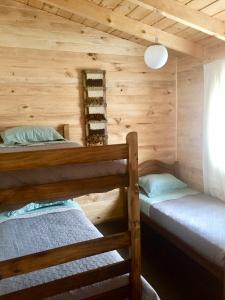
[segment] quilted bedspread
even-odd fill
[[[66,211],[56,212],[43,215],[39,215],[34,217],[9,220],[0,224],[0,260],[5,260],[49,249],[96,238],[101,237],[101,234],[92,223],[88,220],[83,211],[76,209],[72,209]],[[2,295],[15,291],[65,277],[116,262],[123,260],[116,250],[106,253],[86,258],[60,265],[6,279],[0,281],[0,295]],[[128,274],[73,291],[52,297],[50,299],[82,299],[89,296],[115,288],[126,285],[128,281]],[[156,293],[146,281],[142,278],[143,288],[143,299],[155,300],[159,299]]]

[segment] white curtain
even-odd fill
[[[205,192],[221,199],[225,201],[225,59],[204,65],[204,127],[203,138],[204,142],[203,147],[203,166],[204,188]]]

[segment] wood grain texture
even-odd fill
[[[125,141],[127,132],[137,131],[139,138],[139,162],[150,158],[171,162],[175,160],[176,146],[176,104],[175,61],[171,56],[167,65],[159,71],[153,71],[146,67],[143,61],[144,47],[136,44],[90,28],[82,24],[75,23],[65,19],[17,2],[13,0],[0,0],[0,22],[1,26],[0,57],[1,70],[0,79],[0,128],[22,125],[47,125],[55,127],[64,124],[70,124],[70,139],[84,144],[84,133],[82,129],[84,122],[83,116],[81,70],[86,69],[99,69],[106,70],[106,91],[109,144],[117,144]],[[100,211],[93,213],[92,203],[87,201],[85,205],[85,211],[96,220],[102,214],[109,218],[113,218],[115,210],[117,215],[122,215],[122,208],[118,201],[110,200],[112,214],[101,210],[102,199],[97,206],[97,201],[95,198],[94,207]],[[33,1],[33,5],[38,7],[38,1]]]
[[[108,161],[124,159],[128,158],[128,146],[125,144],[119,144],[117,145],[107,145],[100,147],[102,148],[96,146],[92,147],[83,147],[65,148],[58,149],[40,150],[35,150],[29,149],[24,151],[24,148],[17,152],[1,152],[0,170],[4,171],[23,170],[39,168],[43,168],[66,165],[70,164],[91,163],[102,161]]]
[[[141,212],[141,221],[147,225],[151,230],[153,229],[156,233],[161,235],[164,238],[176,246],[180,250],[194,261],[198,263],[204,269],[208,271],[221,281],[223,285],[223,292],[224,290],[224,267],[219,266],[215,264],[209,260],[203,255],[185,242],[180,239],[175,235],[165,228],[164,228],[158,223],[153,220],[145,214]],[[142,176],[153,173],[169,173],[177,176],[177,168],[179,165],[179,163],[169,164],[163,163],[159,161],[155,160],[149,160],[139,165],[139,172]],[[221,299],[224,299],[224,293],[223,296]]]
[[[190,58],[186,58],[178,60],[178,129],[177,133],[178,141],[178,148],[177,146],[178,155],[177,159],[179,163],[178,170],[179,177],[193,187],[202,190],[203,186],[202,159],[202,146],[203,102],[203,94],[204,90],[203,81],[203,66],[201,62]]]
[[[134,55],[142,56],[144,50],[143,46],[135,44],[129,41],[121,40],[106,33],[100,32],[62,18],[37,9],[22,5],[13,5],[14,0],[8,1],[6,4],[4,0],[1,0],[1,28],[0,30],[2,38],[0,42],[0,46],[35,49],[44,50],[48,50],[65,51],[79,53],[87,53],[91,43],[92,52],[97,53],[114,54],[115,52],[118,54],[136,56]],[[19,26],[15,26],[16,22]]]
[[[127,135],[126,144],[126,155],[129,177],[125,175],[126,180],[121,180],[121,175],[97,178],[97,177],[81,179],[79,184],[73,181],[71,189],[83,193],[87,186],[91,185],[90,190],[95,191],[101,190],[103,186],[107,186],[104,181],[107,179],[114,184],[117,176],[119,185],[113,187],[119,187],[122,182],[122,187],[128,186],[128,195],[127,199],[129,212],[128,217],[129,231],[89,240],[44,251],[17,257],[0,262],[0,279],[8,278],[47,268],[83,258],[114,250],[129,247],[131,255],[130,261],[129,286],[103,293],[99,296],[94,296],[87,299],[103,299],[107,296],[108,299],[114,299],[116,295],[120,300],[120,295],[127,296],[131,296],[131,300],[139,300],[141,293],[140,253],[140,214],[138,194],[138,156],[137,133],[133,131]],[[63,184],[68,191],[67,182],[58,182],[53,184],[54,189],[46,183],[46,188],[44,192],[43,199],[55,199],[63,188],[62,186],[58,187],[56,186]],[[29,156],[28,163],[29,168],[35,170],[38,166],[35,158],[37,153],[40,161],[40,166],[47,166],[39,151],[33,150],[31,155],[26,150],[20,158],[22,160]],[[120,145],[114,145],[114,147],[110,146],[98,147],[98,155],[103,159],[111,159],[110,155],[104,158],[105,148],[111,149],[111,152],[117,153],[116,161],[121,156],[121,150]],[[30,186],[22,186],[23,192],[20,198],[28,197],[31,201],[36,194],[41,194],[41,191],[45,184],[41,184],[35,188],[41,190],[30,190]],[[92,153],[88,152],[86,148],[81,147],[73,149],[77,156],[77,161],[80,157],[81,162],[92,161]],[[127,272],[126,265],[120,266],[119,269],[112,268],[100,272],[104,279],[105,276],[109,278],[116,276],[116,273]],[[76,283],[81,286],[89,284],[93,277],[93,272],[86,272],[86,273],[76,277]],[[61,282],[61,286],[63,290],[69,288],[70,290],[71,283],[70,278]],[[48,284],[40,286],[40,291],[47,294],[51,292],[51,288]],[[26,294],[31,291],[27,288],[23,293],[22,289],[19,293],[21,299],[26,299]],[[16,202],[11,194],[8,200],[2,195],[2,202]],[[62,158],[64,164],[64,154],[59,151],[57,152],[58,159]],[[13,170],[20,169],[20,164],[17,163]],[[15,192],[17,188],[12,187],[10,192]],[[53,154],[53,160],[48,163],[51,165],[55,159]],[[73,161],[73,153],[69,153]],[[98,277],[98,271],[96,270],[96,280]],[[56,284],[56,282],[51,282],[50,285]],[[56,159],[56,165],[60,164]],[[31,161],[34,161],[33,169]],[[46,160],[49,158],[44,155]],[[119,152],[115,151],[117,147]],[[101,156],[101,150],[104,155]],[[33,154],[34,160],[31,159]],[[7,191],[2,189],[1,192]],[[114,177],[112,181],[110,177]]]
[[[136,38],[146,40],[144,41],[155,43],[155,28],[151,26],[130,18],[104,7],[95,4],[85,0],[76,0],[76,2],[69,0],[66,1],[62,0],[45,0],[45,2],[51,5],[55,8],[65,10],[66,12],[78,14],[80,16],[92,21],[97,22],[104,26],[108,26],[114,30],[118,30],[128,34],[134,35]],[[204,56],[204,49],[202,46],[172,34],[163,31],[158,28],[157,32],[157,36],[159,43],[164,45],[169,48],[192,56],[200,58]]]
[[[100,1],[96,0],[89,0],[89,2],[93,2],[101,7],[107,8],[122,15],[127,17],[132,20],[137,20],[146,25],[155,26],[153,27],[175,35],[200,44],[204,46],[212,44],[216,45],[218,39],[214,37],[210,37],[205,33],[198,31],[199,27],[190,28],[190,23],[185,24],[182,20],[178,19],[181,23],[176,22],[176,19],[172,20],[163,16],[167,14],[163,13],[165,12],[153,11],[145,7],[140,7],[140,0],[132,0],[132,2],[125,0],[104,0]],[[142,38],[138,38],[133,35],[133,33],[129,34],[119,30],[114,30],[107,25],[100,24],[98,20],[94,21],[74,14],[69,13],[66,11],[49,5],[43,4],[43,1],[37,0],[17,0],[18,2],[25,3],[29,5],[60,16],[73,21],[78,22],[90,27],[107,32],[114,36],[121,37],[142,45],[147,46],[149,43]],[[193,19],[193,15],[195,16],[200,11],[205,15],[213,18],[213,20],[203,24],[200,20],[202,27],[206,26],[208,28],[210,24],[214,32],[215,30],[214,25],[218,20],[225,21],[225,15],[224,11],[225,7],[225,2],[222,0],[196,0],[192,1],[184,0],[177,0],[178,3],[185,5],[185,7],[182,12],[182,16],[185,11],[191,9],[195,11],[191,15],[191,20],[195,22],[196,18]],[[178,52],[174,53],[174,55],[179,56]],[[154,2],[158,4],[159,0]]]
[[[133,130],[137,131],[139,136],[139,160],[145,160],[148,155],[165,160],[174,160],[175,146],[175,111],[176,107],[175,90],[175,62],[170,59],[167,66],[159,71],[152,71],[145,66],[143,60],[144,47],[140,56],[134,51],[132,55],[128,55],[122,51],[127,42],[121,39],[111,42],[102,33],[81,25],[72,23],[63,19],[32,8],[18,7],[18,3],[11,1],[4,2],[0,0],[1,25],[10,26],[15,40],[14,47],[9,48],[5,42],[0,49],[0,61],[1,65],[0,86],[0,126],[4,127],[22,124],[45,124],[55,126],[62,124],[72,124],[74,129],[72,138],[83,143],[83,133],[80,125],[83,124],[83,118],[81,90],[81,69],[101,69],[106,70],[106,95],[108,106],[108,124],[109,144],[124,142],[127,133]],[[61,33],[54,39],[61,46],[56,49],[39,49],[33,44],[31,39],[35,39],[39,44],[41,38],[49,38],[53,32]],[[64,36],[75,36],[78,43],[84,46],[85,50],[76,52],[68,51],[62,40]],[[28,40],[19,45],[20,37],[15,38],[15,29]],[[110,54],[100,50],[102,44],[112,52]],[[11,40],[10,31],[6,29],[7,39],[1,39],[1,41]],[[131,51],[138,46],[129,42],[128,49]],[[14,2],[16,3],[16,7],[6,5]],[[114,49],[119,46],[119,50]],[[98,49],[94,48],[98,45]]]
[[[45,201],[59,199],[68,199],[79,196],[84,195],[91,193],[98,193],[117,188],[127,187],[129,182],[129,177],[126,175],[111,175],[109,176],[104,176],[91,178],[87,178],[75,180],[71,180],[63,181],[59,182],[25,186],[6,189],[0,189],[0,211],[4,211],[12,209],[19,208],[33,201]]]
[[[144,176],[150,174],[171,173],[169,174],[176,175],[176,167],[177,163],[169,164],[167,164],[157,160],[149,160],[139,164],[138,168],[138,172],[139,176]]]
[[[114,234],[108,236],[77,243],[56,248],[25,256],[19,257],[4,261],[0,261],[0,277],[1,279],[23,274],[56,265],[61,264],[75,260],[105,252],[118,249],[124,248],[130,245],[130,232],[124,232],[122,233]]]
[[[140,236],[140,206],[139,199],[138,176],[138,142],[137,135],[132,134],[128,134],[127,139],[127,143],[129,146],[128,172],[129,174],[129,184],[127,193],[128,205],[128,214],[129,228],[131,235],[131,247],[130,247],[131,265],[130,282],[131,288],[131,300],[141,300],[141,280],[140,276],[141,272],[141,259]]]
[[[76,289],[105,280],[124,274],[129,273],[130,269],[130,262],[131,261],[127,260],[98,268],[98,269],[91,270],[73,275],[68,277],[56,280],[43,284],[38,285],[30,288],[28,288],[22,291],[15,292],[5,295],[0,298],[3,300],[11,300],[15,299],[20,300],[30,299],[37,300],[43,299],[47,297],[51,297],[55,295],[60,294],[64,292]]]
[[[156,9],[160,11],[163,16],[180,23],[189,27],[210,35],[215,36],[219,39],[225,41],[225,36],[224,31],[225,27],[223,22],[210,16],[195,9],[190,8],[183,4],[173,0],[131,0],[132,2],[141,6],[147,9],[152,10]]]
[[[116,219],[120,219],[124,218],[127,214],[126,209],[126,200],[124,192],[124,189],[116,189],[109,191],[105,193],[95,193],[85,195],[80,197],[76,197],[75,199],[79,204],[93,224],[98,224],[107,221],[112,221]]]

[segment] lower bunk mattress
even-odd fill
[[[141,207],[141,211],[153,221],[157,224],[183,241],[214,264],[222,268],[224,267],[225,257],[225,236],[224,232],[225,224],[225,202],[215,198],[187,188],[163,195],[151,198],[140,192]]]
[[[10,218],[0,217],[0,261],[9,259],[66,245],[92,239],[97,238],[102,236],[95,226],[89,221],[78,205],[74,207],[62,208],[53,208],[50,210],[43,209],[33,214],[12,214]],[[123,259],[116,250],[105,253],[44,269],[26,274],[4,279],[0,281],[0,296],[19,290],[76,274],[117,262]],[[50,298],[52,299],[81,299],[124,286],[128,283],[128,274],[118,277],[62,294]],[[152,287],[142,277],[142,287],[143,291],[142,296],[142,300],[159,300],[158,296]]]

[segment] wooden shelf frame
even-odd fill
[[[92,69],[90,70],[83,70],[82,73],[83,88],[84,108],[85,130],[85,142],[86,146],[94,146],[98,145],[100,146],[108,144],[107,123],[107,114],[106,91],[106,71],[97,69]],[[98,114],[103,116],[105,120],[92,119],[94,120],[89,120],[89,115],[98,115]],[[102,96],[89,96],[89,92],[102,92]],[[97,125],[101,124],[102,125],[100,129],[94,129],[90,127],[94,125],[93,124]],[[92,84],[100,79],[100,82],[97,82],[97,85],[92,85],[87,81],[92,81]],[[100,98],[102,103],[96,104],[95,101]],[[91,106],[90,99],[95,99]],[[95,113],[89,112],[95,108],[96,112]],[[93,78],[87,78],[92,76]],[[97,76],[100,78],[95,78]],[[101,112],[97,112],[99,110]]]
[[[112,145],[87,148],[87,147],[63,149],[28,151],[0,154],[0,171],[42,168],[47,168],[52,166],[112,160],[127,159],[127,173],[123,175],[117,175],[101,177],[79,179],[67,182],[48,183],[34,186],[25,186],[21,188],[0,189],[0,210],[3,211],[9,208],[17,207],[30,202],[34,199],[42,199],[55,201],[63,195],[63,197],[70,197],[73,195],[83,195],[93,191],[103,192],[109,189],[127,187],[128,222],[129,231],[104,237],[57,248],[37,253],[0,262],[0,279],[6,278],[22,274],[63,263],[117,249],[128,247],[130,251],[130,256],[129,260],[103,267],[103,268],[89,271],[72,276],[5,295],[0,297],[0,299],[28,299],[28,295],[32,295],[32,299],[40,299],[97,282],[120,275],[129,273],[129,284],[121,289],[116,289],[90,299],[115,299],[121,299],[125,296],[133,300],[141,300],[140,253],[140,215],[138,191],[138,159],[137,134],[133,132],[127,135],[126,144]],[[16,196],[19,191],[20,196]],[[23,195],[22,201],[20,200]]]

